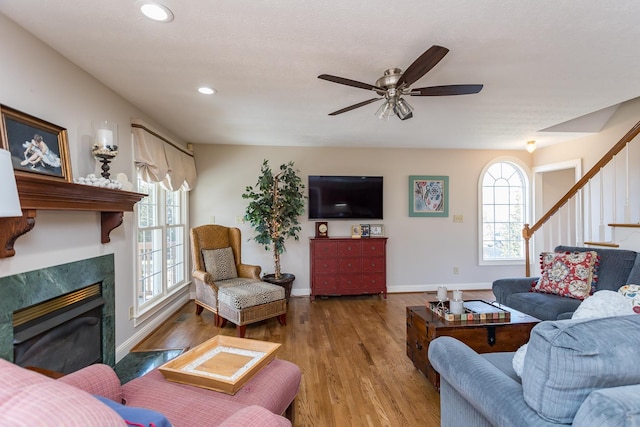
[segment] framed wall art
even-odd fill
[[[72,178],[71,173],[67,135],[66,129],[0,104],[0,133],[1,147],[10,151],[13,165],[16,175],[36,175],[45,179],[51,179],[71,182]]]
[[[449,190],[448,180],[448,176],[409,176],[409,217],[448,217],[448,204],[449,198],[448,194]]]

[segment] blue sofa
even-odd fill
[[[533,327],[525,358],[522,378],[518,377],[512,366],[513,353],[498,353],[478,354],[463,343],[451,337],[439,337],[430,344],[428,352],[430,363],[440,375],[441,427],[503,426],[507,427],[556,426],[569,425],[583,427],[640,426],[640,314],[596,319],[545,321]]]
[[[493,282],[492,288],[497,302],[542,320],[570,319],[573,313],[577,308],[581,300],[549,294],[529,292],[533,283],[537,281],[538,277],[530,277],[526,278],[514,278],[500,279]],[[558,252],[588,251],[595,250],[600,257],[596,289],[616,291],[622,286],[628,284],[640,284],[640,254],[634,251],[627,250],[591,248],[568,246],[559,246],[554,249]]]

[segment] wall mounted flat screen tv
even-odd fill
[[[310,175],[308,179],[309,201],[309,219],[383,219],[383,177],[379,176],[322,176]]]

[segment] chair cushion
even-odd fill
[[[230,279],[238,277],[235,261],[232,249],[230,246],[225,248],[217,249],[203,249],[202,253],[206,271],[211,274],[214,281]]]
[[[247,283],[235,286],[223,286],[219,288],[218,294],[219,302],[228,306],[239,310],[281,300],[285,298],[285,292],[283,287],[264,282],[259,282]]]
[[[523,394],[525,402],[543,418],[548,421],[559,423],[571,424],[578,410],[593,390],[640,383],[640,366],[637,355],[640,347],[640,316],[635,314],[630,316],[609,317],[605,318],[541,322],[533,328],[526,354],[522,378]]]

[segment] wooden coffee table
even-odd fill
[[[510,320],[503,322],[468,321],[462,322],[448,322],[425,306],[406,306],[407,333],[406,344],[408,357],[412,360],[415,367],[421,371],[439,391],[440,380],[439,375],[430,364],[428,358],[428,348],[431,341],[440,336],[450,336],[462,341],[477,352],[482,353],[515,351],[522,345],[528,342],[531,329],[541,320],[502,305],[499,307],[510,312]]]

